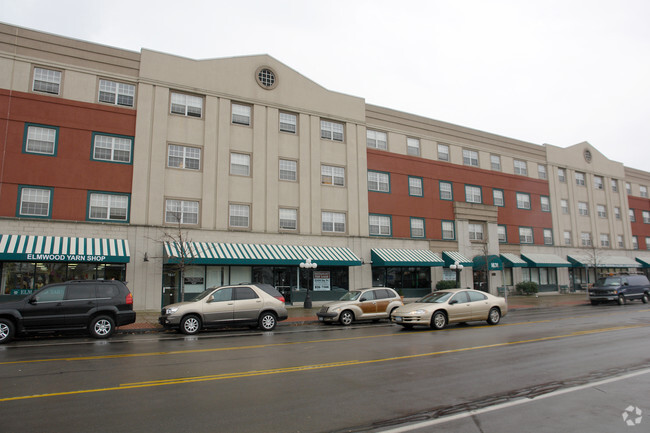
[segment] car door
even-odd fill
[[[61,328],[65,328],[65,313],[63,305],[65,294],[66,284],[47,287],[34,294],[28,298],[21,312],[25,329],[30,330]]]
[[[388,313],[387,310],[390,303],[392,299],[390,299],[390,292],[385,289],[379,289],[373,290],[376,300],[376,312],[378,317],[388,317]]]
[[[359,299],[359,307],[362,312],[362,318],[368,318],[373,317],[377,314],[377,310],[375,296],[374,291],[369,290],[362,293]]]
[[[486,320],[490,309],[490,306],[488,298],[485,294],[478,292],[468,291],[467,293],[469,297],[471,308],[471,320]]]
[[[449,322],[458,322],[467,321],[471,319],[471,305],[466,291],[462,291],[455,294],[450,300],[448,304],[448,316]]]
[[[203,302],[203,320],[205,326],[212,326],[220,324],[233,322],[234,312],[233,288],[229,287],[225,288],[220,288],[207,297]]]
[[[234,322],[256,322],[263,305],[263,300],[252,288],[245,286],[235,287],[234,290],[235,295],[234,299]]]
[[[88,283],[67,284],[65,297],[63,301],[63,306],[65,317],[65,323],[66,327],[72,327],[77,328],[87,326],[90,313],[94,311],[96,307],[96,303],[95,284]]]

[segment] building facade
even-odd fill
[[[254,281],[273,284],[292,302],[303,302],[309,286],[313,301],[333,299],[351,289],[377,285],[393,286],[410,298],[430,292],[438,281],[460,279],[460,284],[494,292],[522,281],[536,281],[545,292],[584,288],[602,272],[623,271],[643,272],[650,262],[639,250],[650,248],[650,174],[609,160],[587,142],[566,148],[529,143],[368,104],[360,98],[327,90],[268,55],[196,60],[148,50],[130,52],[0,23],[0,116],[2,164],[0,168],[0,292],[4,295],[26,294],[43,284],[73,278],[116,278],[128,281],[137,309],[153,310],[216,285]],[[319,266],[312,272],[301,271],[300,264],[309,258]]]

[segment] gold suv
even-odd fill
[[[317,314],[319,321],[326,322],[335,322],[337,321],[343,325],[347,326],[356,320],[370,320],[389,319],[394,310],[403,305],[401,298],[394,289],[383,287],[376,287],[372,288],[349,291],[339,300],[325,304]]]

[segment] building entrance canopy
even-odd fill
[[[503,270],[503,265],[502,260],[496,255],[488,255],[488,270],[492,271],[499,270]],[[485,256],[481,255],[473,257],[473,265],[474,269],[479,270],[484,269],[486,260]]]
[[[10,235],[0,234],[0,260],[7,261],[54,262],[85,262],[108,263],[127,263],[131,260],[128,241],[122,239],[88,238],[49,236],[17,235]]]

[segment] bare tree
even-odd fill
[[[185,289],[185,272],[187,267],[191,265],[195,257],[191,248],[192,242],[187,231],[184,231],[182,225],[182,216],[180,212],[173,212],[166,214],[176,219],[176,228],[172,231],[163,230],[162,242],[167,242],[174,251],[174,256],[171,262],[175,270],[178,272],[180,280],[180,286],[179,301],[184,301]]]

